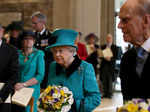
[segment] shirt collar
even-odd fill
[[[143,44],[141,47],[145,50],[150,53],[150,38],[148,38]]]
[[[2,40],[0,40],[0,47],[2,44]]]
[[[40,36],[41,35],[45,32],[46,28],[45,28],[40,32]]]

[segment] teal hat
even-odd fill
[[[78,34],[79,33],[75,31],[70,29],[60,29],[58,30],[57,30],[52,33],[52,37],[51,38],[55,38],[55,41],[56,42],[51,43],[46,49],[47,49],[58,46],[71,46],[77,48],[76,44],[75,46],[75,41]],[[53,40],[54,40],[54,39],[51,39]]]

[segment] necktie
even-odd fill
[[[148,55],[148,54],[141,46],[139,49],[138,47],[137,54],[137,60],[136,71],[139,76],[141,76],[142,71],[146,60]]]

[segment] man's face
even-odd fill
[[[33,29],[39,32],[41,32],[44,27],[44,23],[41,21],[35,16],[32,18],[32,25]]]
[[[4,33],[4,29],[2,28],[0,28],[0,41],[2,38]]]
[[[113,40],[112,41],[112,36],[108,35],[106,38],[106,42],[109,44],[112,44]]]
[[[120,21],[118,25],[119,26],[117,27],[121,29],[123,33],[123,37],[125,41],[129,42],[135,45],[138,45],[139,43],[144,37],[143,32],[144,34],[143,25],[143,17],[139,15],[136,13],[135,12],[135,5],[138,5],[134,2],[137,0],[127,0],[127,2],[121,7],[119,15]]]

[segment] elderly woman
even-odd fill
[[[15,85],[15,89],[18,90],[25,87],[34,88],[33,99],[34,97],[34,112],[37,112],[37,101],[40,95],[40,84],[44,76],[44,66],[45,68],[44,61],[44,55],[43,51],[39,50],[38,50],[34,48],[33,47],[35,40],[35,36],[33,32],[31,31],[26,31],[23,33],[22,44],[22,50],[19,51],[19,64],[20,82]],[[30,112],[30,108],[28,105],[25,112]]]
[[[51,63],[49,70],[50,70],[49,75],[48,81],[48,85],[60,85],[68,87],[73,93],[74,101],[75,99],[74,104],[72,107],[71,112],[75,111],[76,109],[76,112],[80,112],[82,109],[82,112],[90,112],[100,104],[101,99],[99,90],[95,76],[95,73],[92,65],[84,61],[79,59],[76,55],[76,52],[77,48],[75,44],[75,41],[78,33],[76,31],[67,29],[61,29],[54,32],[53,32],[52,36],[56,39],[55,42],[51,44],[48,48],[50,48],[53,54],[54,58],[55,61]]]
[[[98,70],[97,65],[99,64],[98,61],[98,51],[97,53],[99,46],[95,43],[98,42],[98,37],[93,33],[91,33],[89,34],[85,37],[85,40],[87,44],[86,44],[88,55],[86,59],[86,61],[92,64],[94,68],[96,75],[98,74]]]

